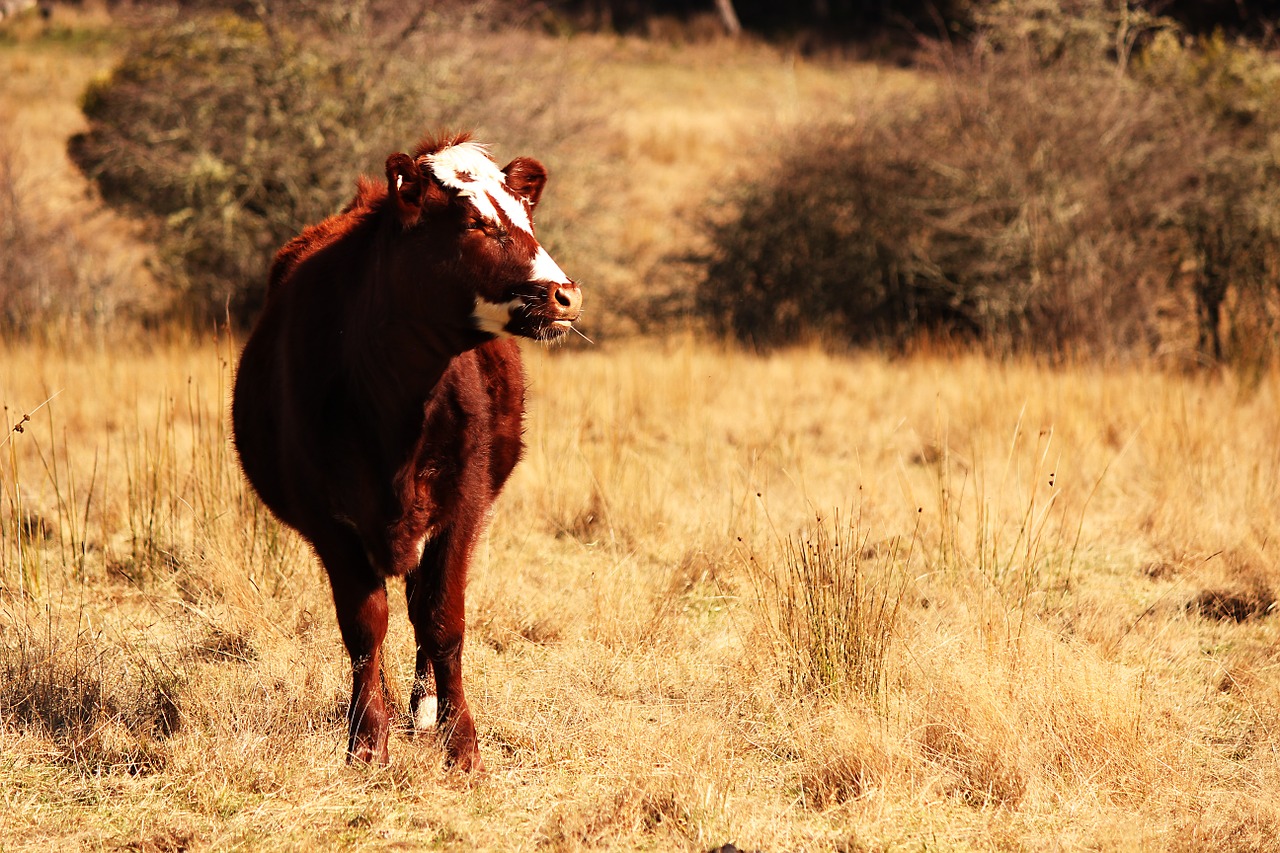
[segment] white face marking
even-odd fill
[[[482,299],[477,299],[473,315],[476,326],[483,331],[500,336],[509,337],[510,333],[506,331],[506,326],[510,320],[511,314],[522,302],[518,299],[503,303],[492,303]]]
[[[560,284],[570,283],[569,279],[545,250],[540,245],[538,251],[534,258],[531,266],[530,281],[545,281]]]
[[[435,695],[421,696],[414,717],[414,726],[416,730],[421,731],[428,730],[434,727],[436,723],[438,700]]]
[[[459,196],[469,199],[482,217],[496,224],[500,219],[495,203],[515,226],[532,235],[533,231],[529,212],[523,200],[513,195],[506,187],[504,175],[489,155],[486,147],[478,143],[468,142],[452,146],[424,158],[426,164],[440,183],[458,191]]]

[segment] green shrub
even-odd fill
[[[161,277],[172,290],[174,313],[198,320],[231,316],[242,323],[255,315],[264,294],[267,269],[276,249],[306,225],[333,213],[351,198],[358,173],[380,174],[386,154],[413,145],[424,132],[452,128],[477,128],[490,115],[499,115],[513,138],[541,151],[574,128],[554,125],[560,88],[553,84],[523,85],[519,68],[433,18],[376,30],[349,19],[309,21],[300,15],[249,21],[230,15],[196,15],[140,33],[113,74],[85,92],[83,108],[91,129],[71,140],[72,159],[97,182],[106,201],[150,222],[161,256]]]

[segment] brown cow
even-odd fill
[[[343,212],[303,231],[280,251],[272,268],[265,308],[242,353],[232,402],[234,437],[245,474],[268,508],[312,543],[329,576],[342,636],[354,668],[347,757],[387,762],[388,716],[382,689],[380,648],[387,628],[386,578],[404,577],[418,649],[410,710],[417,728],[438,727],[451,764],[466,771],[482,768],[474,724],[464,695],[461,667],[468,562],[494,500],[521,455],[525,380],[515,335],[548,341],[564,334],[580,314],[581,294],[533,236],[532,213],[545,186],[546,172],[538,161],[519,157],[500,171],[484,147],[462,135],[423,142],[413,156],[395,153],[386,160],[386,187],[361,179],[355,199]]]

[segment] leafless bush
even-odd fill
[[[711,229],[714,248],[699,294],[699,306],[722,330],[758,345],[776,345],[813,332],[844,341],[904,340],[926,331],[976,338],[996,347],[1103,354],[1191,353],[1197,346],[1219,356],[1218,317],[1226,291],[1271,295],[1275,282],[1272,131],[1247,130],[1270,108],[1274,65],[1259,58],[1236,75],[1179,70],[1220,61],[1157,37],[1138,73],[1128,73],[1132,50],[1156,31],[1158,21],[1113,20],[1102,3],[1082,0],[1074,15],[1022,4],[993,4],[987,30],[971,48],[938,48],[940,95],[921,110],[888,114],[862,126],[832,125],[804,130],[739,200],[740,216]],[[1247,117],[1233,124],[1230,116],[1243,107]]]
[[[1246,363],[1266,362],[1275,357],[1280,324],[1277,285],[1280,275],[1280,148],[1280,62],[1243,42],[1229,43],[1220,33],[1189,46],[1165,32],[1137,61],[1136,76],[1149,90],[1163,95],[1163,106],[1182,131],[1172,139],[1170,160],[1179,166],[1180,192],[1171,199],[1171,221],[1184,237],[1184,261],[1190,270],[1200,350],[1210,357]]]

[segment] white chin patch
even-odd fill
[[[420,698],[414,717],[414,726],[417,731],[424,731],[432,729],[436,723],[438,704],[437,696],[431,695]]]
[[[519,304],[519,299],[504,303],[492,303],[477,298],[473,316],[476,326],[483,331],[500,336],[511,336],[506,327],[510,320],[512,312]]]

